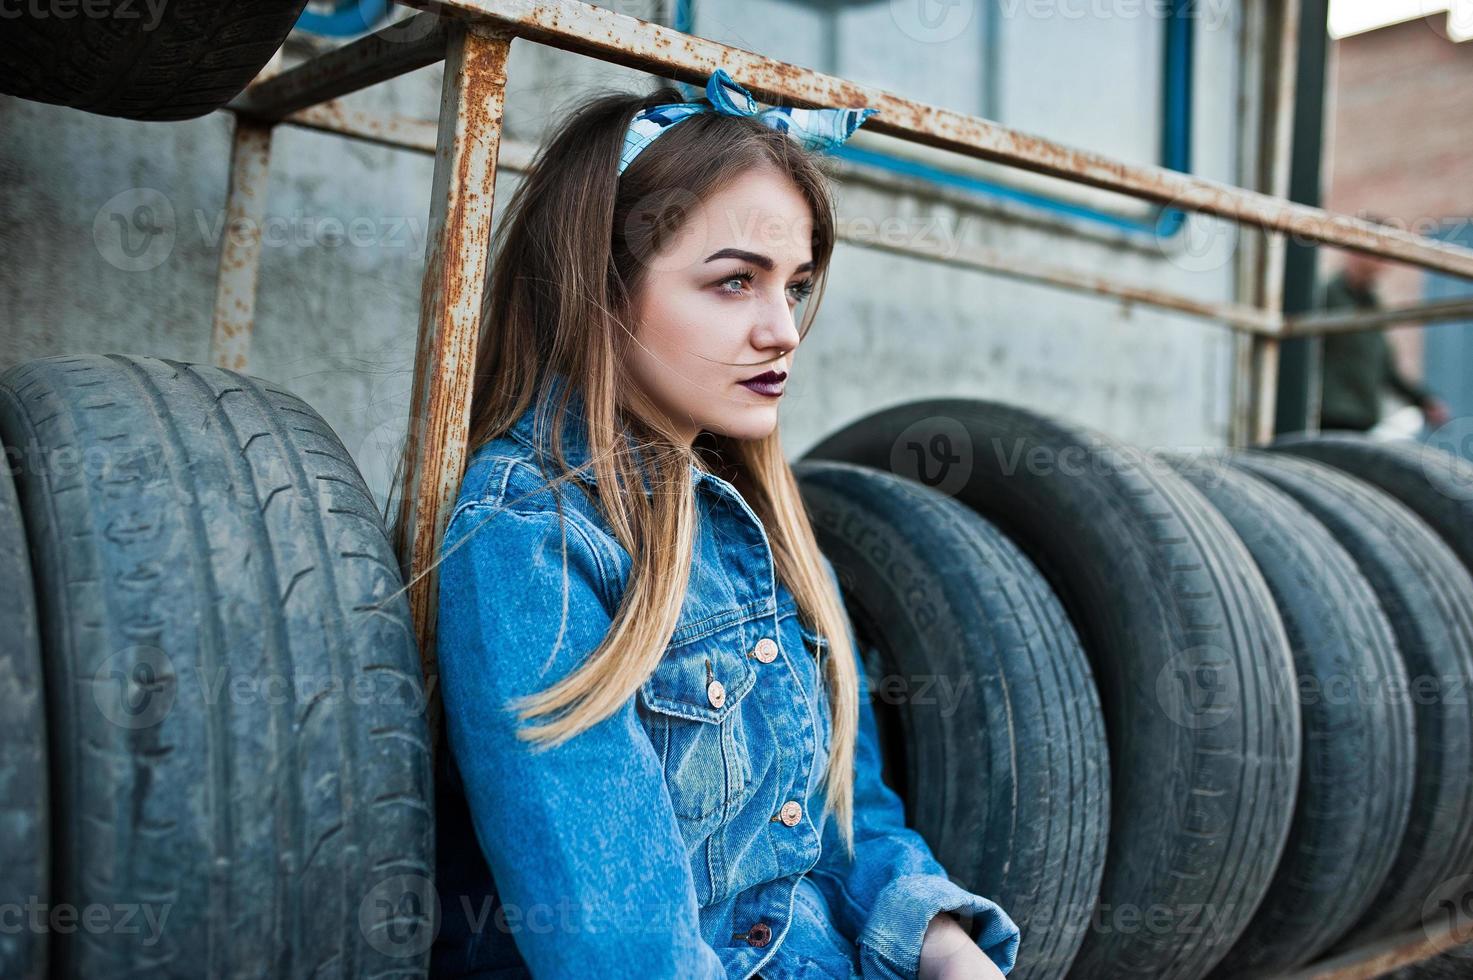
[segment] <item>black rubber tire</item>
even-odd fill
[[[193,119],[219,108],[244,89],[279,48],[306,5],[306,0],[166,0],[87,0],[66,17],[37,3],[17,3],[15,16],[6,17],[0,35],[0,92],[36,101],[66,106],[102,115],[154,121]]]
[[[0,435],[12,458],[35,574],[43,644],[52,773],[53,896],[74,907],[135,908],[131,929],[57,931],[50,948],[55,976],[111,977],[138,970],[165,977],[423,975],[430,933],[403,916],[434,889],[432,788],[419,662],[398,566],[364,483],[331,428],[301,400],[258,379],[206,366],[124,355],[83,355],[32,360],[0,374]]]
[[[0,595],[0,745],[0,854],[5,855],[4,884],[0,888],[0,907],[8,911],[5,929],[0,929],[0,977],[35,980],[47,976],[47,932],[31,928],[31,903],[49,903],[50,852],[48,770],[39,629],[23,521],[8,464],[0,470]]]
[[[872,701],[881,735],[887,780],[905,800],[908,822],[921,833],[950,875],[965,887],[998,901],[1028,938],[1009,977],[1015,980],[1052,980],[1066,972],[1084,936],[1085,916],[1098,892],[1108,834],[1108,752],[1101,709],[1086,657],[1061,604],[1023,553],[984,519],[946,495],[888,473],[843,463],[803,461],[793,467],[822,550],[834,565],[870,677],[904,680],[905,691],[871,685]]]
[[[1195,980],[1205,975],[1241,933],[1263,895],[1288,834],[1299,768],[1300,728],[1288,642],[1266,585],[1241,541],[1203,497],[1165,464],[1087,429],[1020,408],[982,401],[938,399],[892,407],[860,420],[821,442],[808,456],[851,461],[922,481],[969,504],[1022,547],[1062,599],[1089,656],[1100,693],[1111,751],[1111,832],[1098,906],[1086,914],[1092,921],[1070,975],[1096,980],[1148,976],[1165,980]],[[1192,694],[1206,694],[1205,706],[1191,704]]]
[[[1442,449],[1417,442],[1375,440],[1363,435],[1343,433],[1310,437],[1299,435],[1281,437],[1265,449],[1318,460],[1377,486],[1414,511],[1444,539],[1469,570],[1473,572],[1473,463]]]
[[[1270,977],[1312,961],[1341,937],[1365,912],[1390,869],[1407,822],[1413,793],[1415,737],[1411,704],[1375,696],[1395,683],[1406,684],[1406,673],[1391,626],[1370,585],[1351,556],[1317,520],[1288,494],[1216,457],[1164,456],[1169,462],[1214,504],[1244,541],[1273,593],[1290,642],[1296,666],[1303,733],[1302,764],[1293,825],[1269,891],[1242,937],[1213,972],[1213,977]]]
[[[1356,561],[1378,597],[1394,631],[1411,687],[1386,696],[1404,696],[1412,703],[1416,729],[1415,786],[1410,817],[1393,866],[1365,914],[1330,951],[1341,951],[1416,925],[1450,886],[1473,870],[1473,716],[1468,709],[1468,690],[1473,678],[1473,579],[1440,537],[1412,511],[1381,490],[1328,465],[1282,453],[1247,451],[1234,455],[1232,463],[1288,492],[1330,530]],[[1421,678],[1436,681],[1435,697],[1428,697]]]

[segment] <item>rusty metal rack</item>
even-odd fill
[[[990,249],[966,248],[945,256],[889,241],[842,238],[859,245],[1174,311],[1229,328],[1237,335],[1230,445],[1250,445],[1271,439],[1279,345],[1285,339],[1396,323],[1473,318],[1473,301],[1459,300],[1364,314],[1283,315],[1283,260],[1288,238],[1365,252],[1440,272],[1473,279],[1473,249],[1286,200],[1299,2],[1259,0],[1245,7],[1245,31],[1260,41],[1253,67],[1260,111],[1246,136],[1254,143],[1252,188],[1238,187],[1159,167],[1129,164],[976,117],[933,106],[574,0],[395,0],[419,12],[287,70],[263,75],[224,108],[236,116],[226,215],[233,233],[261,227],[273,129],[282,122],[435,157],[404,474],[399,487],[400,557],[427,679],[435,672],[433,560],[464,468],[474,365],[488,265],[497,169],[526,170],[532,148],[501,139],[508,56],[514,38],[553,47],[698,86],[722,66],[761,100],[799,106],[873,106],[881,110],[865,130],[958,154],[1235,222],[1244,230],[1237,253],[1236,290],[1246,302],[1218,303],[1117,281],[1086,271],[1025,262]],[[247,367],[261,246],[259,234],[227,234],[221,258],[211,346],[212,362],[238,371]],[[334,99],[444,60],[439,122],[378,117],[347,109]],[[1465,938],[1429,927],[1292,975],[1294,980],[1367,978],[1435,955]]]

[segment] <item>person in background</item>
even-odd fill
[[[1368,430],[1380,421],[1382,388],[1389,387],[1423,412],[1428,426],[1435,428],[1447,422],[1451,415],[1445,403],[1421,385],[1403,376],[1384,333],[1381,329],[1326,334],[1323,339],[1321,430]],[[1383,308],[1375,287],[1386,263],[1384,259],[1360,252],[1349,252],[1342,268],[1325,284],[1320,303],[1322,310],[1351,309],[1369,311]]]

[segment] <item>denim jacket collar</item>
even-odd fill
[[[551,414],[556,407],[564,389],[569,387],[566,376],[559,372],[550,372],[547,386],[512,426],[509,433],[529,448],[551,450],[550,430]],[[564,456],[571,467],[576,468],[587,462],[590,456],[584,411],[585,403],[581,390],[576,386],[570,386],[568,411],[562,425],[562,445]],[[589,467],[585,479],[591,483],[594,479],[594,471]],[[539,418],[539,408],[544,410],[545,418]]]
[[[576,468],[590,461],[591,454],[586,431],[585,398],[580,387],[572,384],[562,371],[549,371],[545,393],[549,421],[565,388],[570,390],[567,414],[563,421],[562,444],[564,457],[571,468]],[[534,451],[541,447],[551,454],[550,433],[547,422],[537,420],[539,401],[535,398],[533,403],[511,427],[508,433]],[[725,480],[693,464],[690,468],[693,487],[699,488],[709,482],[715,490],[729,490],[731,495],[739,496],[738,492]],[[626,426],[620,432],[629,444],[638,470],[645,476],[644,487],[647,498],[653,493],[648,481],[644,464],[644,452]],[[588,484],[596,483],[593,467],[579,473]]]

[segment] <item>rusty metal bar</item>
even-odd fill
[[[1273,11],[1272,28],[1277,41],[1265,78],[1265,100],[1269,110],[1262,121],[1264,178],[1262,186],[1274,197],[1283,198],[1289,193],[1299,40],[1300,0],[1284,0],[1267,8]],[[1267,444],[1273,439],[1280,355],[1280,339],[1258,335],[1249,338],[1248,427],[1245,434],[1251,445]],[[1282,320],[1287,242],[1283,234],[1259,232],[1261,247],[1255,251],[1258,267],[1257,285],[1252,303]]]
[[[939,250],[856,232],[842,221],[838,229],[838,239],[858,246],[1052,286],[1116,298],[1128,304],[1136,303],[1198,317],[1251,333],[1274,335],[1280,331],[1279,318],[1244,304],[1204,302],[1179,294],[1122,283],[1092,273],[1016,258],[991,248],[962,245],[952,250]],[[299,110],[283,118],[281,123],[328,132],[378,145],[432,154],[435,147],[434,123],[405,117],[381,117],[344,107],[339,101]],[[524,142],[502,139],[497,169],[523,174],[529,168],[535,149]]]
[[[1305,240],[1359,250],[1473,279],[1473,251],[1420,235],[1159,167],[1125,164],[1110,157],[1077,149],[988,121],[817,72],[573,0],[397,0],[406,5],[450,17],[490,23],[530,40],[689,83],[702,84],[715,68],[724,67],[759,99],[805,106],[829,105],[874,106],[881,112],[865,122],[865,130],[1193,211],[1215,215],[1268,231],[1286,232]]]
[[[341,101],[335,100],[296,111],[282,118],[280,123],[340,136],[375,145],[433,156],[436,151],[438,123],[434,121],[400,116],[380,116],[369,112],[347,108]],[[527,172],[535,153],[535,147],[529,143],[502,138],[498,154],[498,171]]]
[[[321,103],[438,62],[446,56],[447,21],[430,13],[406,18],[250,86],[224,107],[239,114],[273,122],[296,110]]]
[[[225,219],[219,260],[210,349],[210,362],[215,366],[240,371],[248,370],[262,242],[262,228],[268,191],[272,125],[237,116],[233,134]]]
[[[281,123],[315,131],[334,134],[370,144],[396,149],[402,149],[431,156],[435,155],[438,124],[434,120],[384,115],[348,108],[338,99],[297,110],[283,117]]]
[[[1280,977],[1275,980],[1368,980],[1385,975],[1395,969],[1434,957],[1469,940],[1466,922],[1450,922],[1435,927],[1429,926],[1400,934]]]
[[[1240,139],[1237,148],[1237,172],[1246,175],[1245,180],[1261,181],[1263,172],[1263,117],[1267,111],[1262,99],[1269,90],[1265,83],[1268,66],[1266,31],[1270,20],[1267,0],[1253,0],[1243,3],[1237,49],[1239,61],[1237,103],[1242,107],[1239,118]],[[1229,378],[1229,414],[1227,422],[1226,444],[1239,449],[1251,441],[1251,383],[1253,346],[1249,337],[1238,335],[1231,342],[1232,366]],[[1233,256],[1234,266],[1233,292],[1235,296],[1251,300],[1256,295],[1261,279],[1260,261],[1266,236],[1249,234],[1246,228],[1239,233]]]
[[[845,230],[841,222],[838,239],[861,247],[993,273],[1015,279],[1116,298],[1127,304],[1137,303],[1211,320],[1251,334],[1273,336],[1279,331],[1279,319],[1273,314],[1242,304],[1203,302],[1182,295],[1118,282],[1103,276],[1011,256],[995,249],[979,246],[959,245],[954,251],[940,252],[908,243],[857,234]]]
[[[1406,324],[1469,319],[1473,321],[1473,299],[1459,298],[1412,306],[1368,311],[1331,311],[1300,314],[1285,319],[1285,336],[1322,335],[1396,326]]]
[[[1287,187],[1287,118],[1292,109],[1292,88],[1285,89],[1286,69],[1297,60],[1297,49],[1285,51],[1285,44],[1297,37],[1297,22],[1291,25],[1272,0],[1253,0],[1243,5],[1242,25],[1237,52],[1241,62],[1239,102],[1244,108],[1240,120],[1243,137],[1239,144],[1238,169],[1249,187],[1269,191]],[[1266,370],[1276,373],[1278,357],[1256,336],[1240,336],[1234,339],[1230,410],[1227,439],[1230,447],[1241,448],[1258,442],[1263,409]],[[1281,274],[1274,269],[1275,262],[1282,263],[1282,235],[1249,226],[1242,229],[1235,253],[1234,293],[1266,316],[1281,321]]]
[[[436,575],[433,568],[445,526],[463,475],[483,293],[487,276],[496,173],[504,106],[507,62],[512,36],[478,25],[455,24],[447,30],[445,65],[414,377],[399,499],[396,551],[407,578],[410,604],[426,682],[426,710],[432,738],[437,738],[441,708],[435,647]]]

